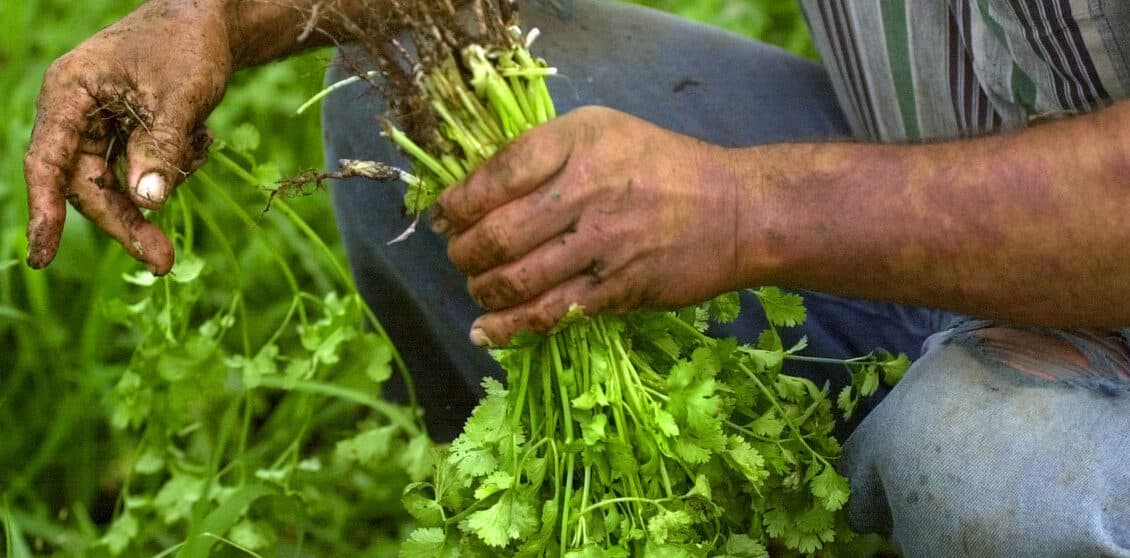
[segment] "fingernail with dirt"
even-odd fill
[[[46,267],[45,258],[37,249],[33,251],[29,251],[26,262],[29,267],[33,269],[41,269]]]
[[[494,348],[495,346],[493,342],[481,328],[473,328],[470,333],[470,340],[475,345],[482,348]]]
[[[28,241],[27,262],[28,266],[34,269],[42,269],[52,262],[53,256],[44,239],[49,236],[43,230],[46,226],[41,222],[37,222],[29,225],[27,236]]]
[[[450,227],[450,223],[441,217],[437,217],[432,220],[431,228],[435,233],[440,234],[445,234],[449,231]]]
[[[137,187],[137,195],[153,203],[158,204],[164,203],[168,195],[168,188],[167,183],[163,176],[155,172],[151,172],[143,176],[139,181]]]

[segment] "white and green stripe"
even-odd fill
[[[1130,3],[1123,0],[801,0],[816,42],[854,133],[861,139],[892,142],[924,141],[981,135],[997,130],[1023,127],[1033,118],[1090,112],[1130,95]]]

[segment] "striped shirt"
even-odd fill
[[[915,142],[977,136],[999,130],[1020,128],[1034,120],[1089,112],[1130,96],[1130,0],[801,0],[816,46],[833,81],[841,105],[857,139],[888,142]]]

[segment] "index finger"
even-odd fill
[[[439,233],[458,234],[480,220],[494,209],[534,191],[562,170],[568,162],[573,146],[570,133],[560,125],[562,118],[530,130],[517,138],[484,163],[463,182],[448,189],[436,200],[437,214],[433,219],[433,226]]]
[[[24,169],[27,186],[29,214],[28,229],[28,264],[35,269],[46,267],[54,258],[58,249],[66,213],[65,192],[77,158],[84,129],[97,101],[79,87],[68,88],[64,94],[50,87],[49,80],[41,93],[37,106],[37,115],[28,150],[24,160]]]

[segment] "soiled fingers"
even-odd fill
[[[79,155],[83,132],[87,129],[88,116],[96,107],[96,100],[79,86],[45,88],[37,101],[37,116],[29,148],[24,160],[24,169],[28,187],[29,220],[28,225],[28,240],[29,244],[28,263],[32,268],[45,268],[55,258],[61,237],[66,213],[65,196],[67,184],[74,172],[74,165]],[[48,72],[45,79],[51,80],[61,72],[55,64]]]
[[[549,331],[575,306],[581,307],[586,315],[617,314],[626,312],[638,306],[641,295],[634,287],[595,279],[592,274],[583,273],[523,304],[485,315],[476,320],[470,332],[470,342],[481,347],[499,347],[507,345],[515,334],[525,331],[544,333]]]
[[[150,271],[156,275],[164,275],[170,271],[174,262],[174,252],[172,244],[160,229],[146,219],[127,194],[120,190],[112,169],[107,166],[105,160],[95,155],[82,154],[75,165],[75,171],[67,189],[66,198],[77,210],[116,240],[136,259],[146,264]]]

